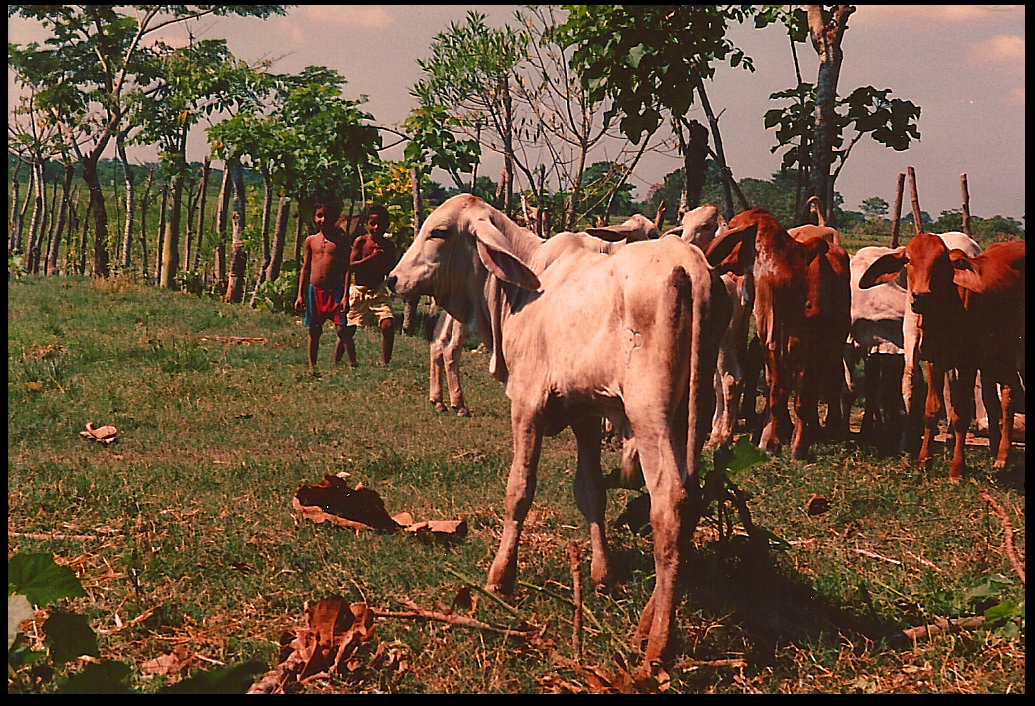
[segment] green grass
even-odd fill
[[[75,569],[90,597],[68,601],[101,633],[102,656],[138,665],[182,645],[194,670],[257,659],[275,667],[281,633],[304,622],[304,606],[334,592],[389,612],[407,598],[428,610],[451,604],[465,577],[481,586],[499,540],[505,479],[511,452],[508,406],[501,386],[488,376],[486,354],[466,350],[461,366],[471,420],[434,412],[427,401],[427,343],[397,334],[395,358],[387,369],[376,366],[381,340],[372,328],[356,333],[360,367],[331,369],[332,331],[323,336],[318,377],[305,365],[305,331],[296,318],[113,280],[23,277],[8,286],[8,553],[47,551]],[[916,470],[907,459],[880,460],[851,444],[817,447],[813,458],[801,463],[782,457],[739,478],[755,521],[792,544],[761,562],[736,534],[730,542],[715,541],[714,522],[704,521],[686,570],[686,593],[677,612],[678,651],[668,668],[675,692],[1024,692],[1024,636],[997,622],[990,629],[945,635],[903,646],[886,644],[883,636],[941,618],[978,614],[994,601],[968,602],[966,592],[998,575],[1007,577],[996,599],[1023,600],[1024,591],[1001,550],[1003,530],[977,493],[987,488],[1013,518],[1019,553],[1024,553],[1024,448],[1017,448],[1007,470],[995,473],[981,448],[968,450],[973,472],[959,487],[947,483],[947,457],[940,455],[931,473]],[[571,577],[564,547],[577,540],[587,574],[588,537],[573,501],[574,439],[568,431],[544,443],[536,500],[522,539],[519,580],[526,583],[509,601],[541,637],[527,642],[472,628],[398,619],[378,621],[376,637],[406,655],[406,669],[369,666],[373,642],[359,653],[366,666],[351,677],[310,682],[309,692],[539,692],[593,688],[586,672],[555,664],[553,654],[572,660],[570,605]],[[290,507],[298,486],[337,472],[380,493],[390,513],[408,511],[417,519],[466,519],[470,532],[461,542],[426,544],[407,536],[351,532],[300,519]],[[615,674],[615,652],[628,654],[629,636],[654,583],[651,540],[614,527],[611,538],[619,585],[609,596],[588,591],[584,603],[603,629],[586,620],[581,662]],[[118,427],[119,443],[105,446],[79,438],[87,422]],[[511,624],[511,615],[485,598],[473,612],[478,620]],[[133,686],[149,692],[179,677],[140,674]],[[610,491],[609,519],[613,522],[635,491]],[[813,493],[829,499],[830,511],[814,517],[804,511]],[[220,344],[215,336],[264,336],[265,345]],[[691,661],[744,660],[746,666],[695,666]],[[606,451],[605,472],[618,464],[616,452]]]

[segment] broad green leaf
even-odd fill
[[[161,693],[182,694],[245,694],[254,682],[254,676],[267,670],[265,663],[252,661],[240,665],[221,668],[196,674],[189,678],[161,690]]]
[[[1010,600],[1005,600],[996,605],[985,610],[984,615],[985,620],[992,622],[1005,618],[1017,616],[1019,607],[1018,603]]]
[[[74,674],[58,689],[58,693],[69,694],[103,694],[128,693],[132,691],[128,685],[128,680],[133,671],[130,665],[115,661],[104,661],[99,663],[89,663],[80,671]]]
[[[100,657],[96,636],[86,616],[72,613],[56,612],[50,616],[42,626],[52,661],[57,665],[62,665],[83,655]]]
[[[57,565],[50,554],[17,554],[8,561],[8,580],[9,594],[16,593],[24,595],[32,604],[42,607],[55,600],[71,597],[82,597],[87,595],[71,567]]]

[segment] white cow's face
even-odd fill
[[[465,210],[464,194],[449,200],[430,215],[423,225],[413,243],[389,276],[389,287],[401,296],[428,295],[438,297],[459,284],[458,278],[465,279],[471,274],[473,249],[467,238],[463,237],[459,224]]]

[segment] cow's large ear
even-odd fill
[[[642,228],[634,224],[622,224],[600,228],[588,228],[586,232],[590,235],[608,242],[617,242],[623,239],[632,242],[651,239],[649,235],[644,234]]]
[[[682,237],[683,231],[682,224],[669,230],[662,234],[662,237],[671,236]]]
[[[903,250],[899,250],[882,256],[874,261],[861,276],[859,283],[859,289],[867,289],[882,284],[894,281],[908,261],[908,257]]]
[[[747,267],[754,267],[750,257],[746,256],[748,251],[754,251],[750,244],[757,232],[757,224],[753,223],[737,230],[730,230],[721,238],[713,239],[707,248],[706,257],[710,265],[721,273],[730,272],[739,275],[745,275]],[[737,249],[738,244],[742,246]]]
[[[983,280],[980,273],[975,268],[970,258],[962,250],[956,249],[949,250],[949,257],[953,267],[953,280],[956,285],[977,293],[982,292],[984,288]]]

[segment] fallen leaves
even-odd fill
[[[330,596],[306,608],[307,624],[285,633],[281,639],[280,662],[276,669],[251,687],[248,693],[272,693],[283,692],[308,679],[330,676],[332,672],[345,676],[363,667],[363,662],[357,655],[357,648],[374,637],[374,612],[361,602],[348,604],[342,596]],[[379,644],[372,661],[385,661],[385,648]],[[394,665],[399,668],[404,662],[394,655]]]
[[[87,422],[85,431],[80,432],[81,437],[94,440],[102,443],[109,444],[114,443],[117,439],[117,431],[116,427],[109,425],[103,426],[99,428],[95,428],[91,422]]]
[[[306,518],[316,523],[329,522],[340,527],[356,530],[370,530],[391,533],[406,531],[424,541],[464,538],[467,532],[467,525],[465,520],[435,520],[415,522],[410,514],[405,512],[390,517],[382,499],[375,491],[365,488],[361,484],[353,489],[343,478],[328,475],[316,485],[303,484],[292,499],[292,507]]]

